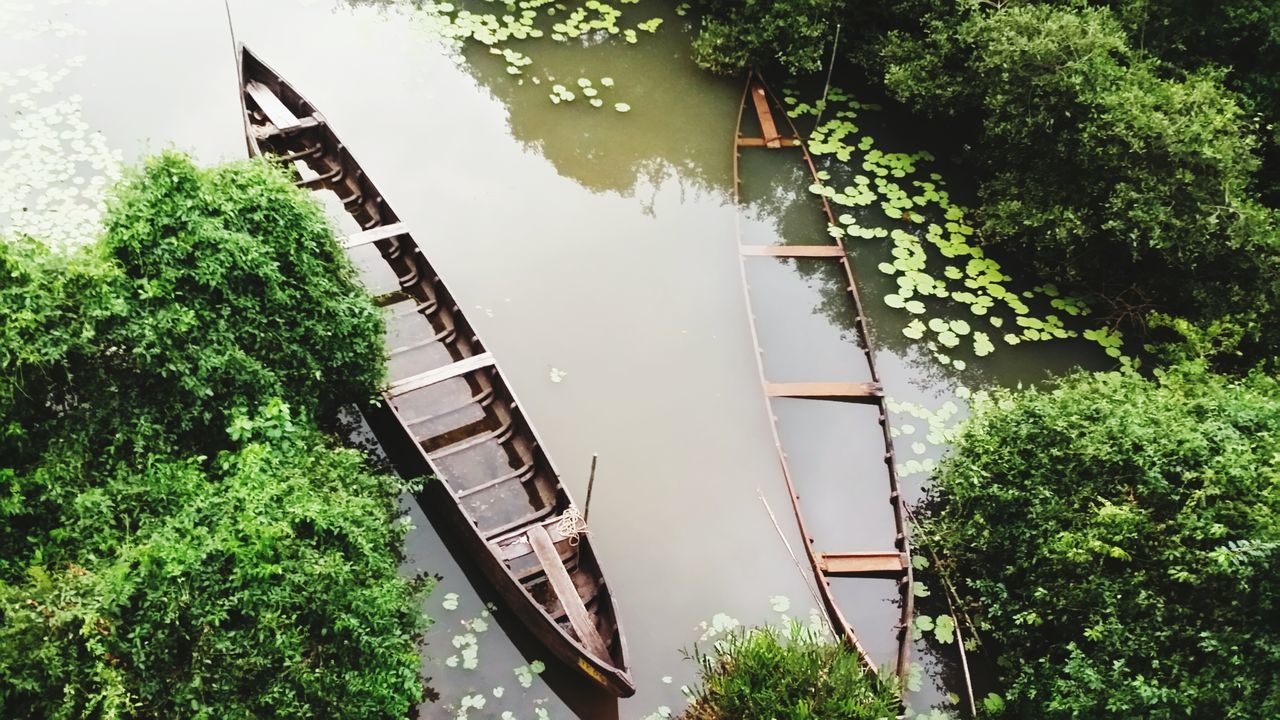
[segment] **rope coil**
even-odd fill
[[[577,546],[580,542],[580,536],[590,534],[585,518],[574,505],[570,504],[557,522],[556,529],[557,534],[568,539],[571,546]]]

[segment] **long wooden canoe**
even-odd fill
[[[780,464],[821,599],[834,631],[859,652],[869,670],[878,669],[837,603],[831,587],[831,578],[890,578],[898,580],[900,615],[897,626],[898,652],[893,665],[900,679],[906,676],[911,638],[908,626],[914,613],[909,543],[903,501],[900,495],[886,401],[876,367],[872,340],[853,271],[841,239],[823,235],[823,244],[803,245],[739,245],[743,285],[749,308],[753,302],[746,278],[746,264],[751,257],[792,258],[818,258],[841,265],[856,317],[854,319],[870,382],[856,383],[827,381],[776,383],[766,377],[757,330],[752,322],[752,332],[757,351],[758,368],[771,421]],[[783,450],[772,404],[775,398],[796,398],[814,401],[868,404],[878,407],[878,428],[873,431],[883,436],[883,457],[896,536],[885,538],[883,547],[847,552],[829,552],[809,533],[786,454]],[[740,156],[744,147],[756,152],[784,150],[795,153],[805,163],[814,183],[821,183],[816,166],[797,128],[759,74],[751,73],[744,88],[734,135],[733,162],[735,203],[741,204]],[[742,131],[744,114],[756,117],[763,137],[744,137]],[[837,223],[826,197],[821,197],[821,212],[829,226]]]
[[[295,168],[298,186],[332,194],[360,228],[343,242],[354,262],[377,268],[363,274],[366,285],[377,285],[379,274],[387,288],[372,287],[387,318],[390,386],[383,392],[383,405],[366,413],[372,427],[403,473],[434,476],[427,486],[428,512],[441,517],[511,610],[553,655],[619,696],[633,695],[627,647],[614,598],[600,568],[585,527],[546,452],[509,387],[495,358],[486,350],[457,303],[405,225],[316,108],[254,54],[241,47],[240,66],[247,142],[252,155],[270,154]]]

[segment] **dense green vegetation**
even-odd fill
[[[787,632],[769,626],[736,632],[718,640],[710,654],[695,653],[694,658],[699,664],[700,684],[693,689],[689,706],[680,717],[684,720],[738,720],[744,718],[772,718],[779,720],[884,720],[897,717],[900,711],[895,683],[867,673],[856,653],[843,643],[832,643],[811,628],[793,623]]]
[[[369,471],[361,454],[338,448],[316,425],[342,404],[371,398],[383,374],[381,318],[355,280],[319,207],[281,171],[260,160],[204,170],[172,152],[151,160],[117,190],[100,242],[67,258],[24,238],[0,242],[0,506],[0,708],[6,717],[403,717],[422,692],[415,638],[423,623],[418,599],[423,585],[396,574],[403,527],[395,521],[399,480]]]
[[[1010,248],[1049,277],[1066,280],[1101,297],[1115,318],[1139,325],[1151,311],[1176,312],[1203,323],[1228,317],[1246,330],[1245,350],[1256,358],[1272,357],[1280,347],[1268,328],[1280,321],[1280,219],[1265,199],[1276,196],[1276,32],[1280,2],[1237,2],[1214,5],[1217,25],[1203,18],[1204,7],[1194,3],[944,3],[933,0],[881,0],[871,3],[828,3],[829,15],[817,17],[810,3],[706,2],[708,16],[696,48],[703,64],[722,70],[755,65],[811,70],[822,42],[842,22],[844,54],[872,79],[918,114],[943,119],[979,178],[978,228],[984,244]],[[778,37],[813,38],[802,51],[778,43]],[[757,18],[789,18],[785,32]]]
[[[1208,372],[1201,361],[1182,360],[1149,380],[1133,373],[1077,374],[1050,389],[999,393],[977,409],[935,477],[940,506],[928,529],[970,604],[988,649],[994,649],[1011,716],[1053,718],[1280,717],[1280,573],[1280,390],[1275,379],[1258,373],[1234,379]]]

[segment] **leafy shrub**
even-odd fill
[[[259,160],[201,170],[183,155],[168,153],[150,160],[116,191],[101,241],[72,256],[56,255],[30,239],[0,240],[0,450],[0,717],[403,718],[422,693],[417,650],[422,584],[397,575],[403,527],[395,521],[399,480],[369,471],[359,454],[334,448],[315,423],[342,404],[368,399],[383,374],[382,324],[318,206],[279,169]]]
[[[98,437],[93,443],[135,443],[153,435],[215,452],[231,410],[257,406],[272,396],[314,416],[326,415],[342,402],[372,396],[383,376],[381,317],[358,285],[320,207],[279,168],[263,161],[239,162],[203,171],[182,155],[170,152],[151,159],[116,189],[101,242],[70,259],[52,256],[23,241],[6,248],[0,258],[22,279],[0,291],[4,311],[24,321],[1,337],[0,362],[9,387],[0,399],[21,405],[2,409],[53,423],[43,431],[48,438],[74,428],[131,425],[124,437]],[[201,446],[211,436],[215,445]]]
[[[974,414],[936,476],[940,507],[929,528],[972,604],[989,643],[996,645],[1011,714],[1016,717],[1164,718],[1185,717],[1248,718],[1280,716],[1275,680],[1280,673],[1280,441],[1280,382],[1258,374],[1235,380],[1205,371],[1203,363],[1186,361],[1150,380],[1131,374],[1074,375],[1048,390],[998,393]]]
[[[397,550],[403,538],[402,526],[392,524],[397,481],[368,471],[357,452],[331,449],[323,439],[300,430],[284,443],[252,443],[219,456],[211,470],[197,460],[150,457],[144,470],[78,499],[75,533],[96,552],[82,553],[78,563],[32,565],[24,583],[0,585],[0,705],[6,717],[153,717],[244,718],[267,717],[402,718],[421,691],[418,654],[412,638],[422,625],[414,584],[397,577]],[[128,496],[162,487],[180,496],[166,504],[169,514],[145,518],[139,532],[123,535],[101,516],[129,503]]]
[[[1174,79],[1162,77],[1157,66],[1130,48],[1125,31],[1108,10],[1028,5],[935,20],[926,36],[893,35],[884,45],[887,87],[917,110],[929,114],[977,116],[983,124],[974,159],[986,172],[980,188],[983,241],[1012,247],[1046,274],[1059,276],[1135,305],[1177,309],[1211,317],[1278,306],[1280,295],[1274,277],[1280,262],[1280,237],[1274,213],[1251,199],[1250,186],[1258,165],[1250,122],[1218,73],[1203,72]]]
[[[717,641],[711,654],[694,653],[700,672],[700,684],[693,689],[689,708],[680,716],[685,720],[737,720],[743,718],[772,718],[776,720],[878,720],[898,717],[900,706],[893,681],[868,674],[856,652],[842,644],[831,643],[809,628],[793,622],[786,633],[775,627],[754,628],[729,635]]]
[[[700,65],[719,72],[730,73],[753,67],[765,68],[780,65],[792,71],[814,71],[823,65],[834,31],[836,14],[843,4],[840,0],[787,0],[783,2],[768,2],[761,0],[703,0],[701,4],[708,10],[694,44],[695,59]]]

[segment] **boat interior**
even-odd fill
[[[422,450],[423,470],[443,482],[476,531],[517,582],[564,632],[605,663],[625,667],[625,654],[612,603],[579,516],[492,357],[408,229],[313,106],[248,52],[244,53],[244,96],[251,150],[275,156],[296,170],[298,186],[326,195],[322,202],[339,205],[354,224],[343,245],[385,318],[389,384],[383,394],[404,429]]]

